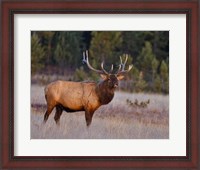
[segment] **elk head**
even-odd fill
[[[109,88],[112,89],[116,89],[114,88],[118,87],[118,81],[123,79],[126,73],[127,73],[132,69],[133,65],[129,65],[127,71],[125,68],[126,63],[128,59],[128,55],[126,53],[124,62],[123,63],[121,55],[120,57],[120,62],[119,67],[116,73],[112,73],[113,71],[113,65],[112,63],[111,68],[109,72],[107,72],[104,68],[104,62],[101,63],[101,70],[98,70],[92,67],[89,62],[88,57],[88,51],[84,52],[83,53],[83,58],[82,62],[87,64],[88,68],[100,74],[100,75],[103,80],[104,85]]]

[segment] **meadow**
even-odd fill
[[[44,86],[34,84],[31,87],[31,139],[169,139],[169,95],[154,94],[136,93],[131,93],[123,92],[119,90],[115,92],[114,99],[107,105],[101,106],[94,114],[91,126],[87,129],[84,112],[79,112],[71,113],[63,112],[58,126],[54,120],[55,108],[44,125],[43,120],[44,114],[46,110],[46,103],[44,95]],[[135,105],[134,103],[139,103],[139,105]]]

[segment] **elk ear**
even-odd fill
[[[120,80],[122,80],[124,77],[124,75],[120,74],[118,76],[117,74],[117,79]]]
[[[100,74],[101,78],[104,80],[106,80],[108,78],[106,74]]]

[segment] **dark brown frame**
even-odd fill
[[[144,0],[140,1],[134,0],[130,0],[124,1],[120,0],[116,1],[112,0],[108,1],[85,1],[81,2],[81,0],[73,1],[66,1],[46,0],[42,1],[36,0],[17,1],[11,0],[4,0],[1,2],[1,45],[1,80],[0,104],[1,112],[1,135],[1,153],[0,168],[4,169],[17,168],[72,168],[122,168],[145,168],[152,169],[156,168],[175,169],[200,169],[200,136],[199,132],[200,127],[199,112],[200,108],[198,104],[199,100],[199,61],[198,57],[199,53],[198,48],[199,42],[198,38],[199,34],[199,0],[184,0],[164,1],[160,0],[154,1],[150,0],[148,1]],[[186,46],[187,52],[187,68],[186,72],[187,84],[186,83],[187,91],[186,90],[187,98],[187,128],[186,132],[187,136],[187,156],[167,156],[161,157],[157,156],[141,157],[136,156],[126,157],[128,156],[121,157],[117,156],[113,157],[108,157],[104,156],[98,157],[80,157],[82,156],[74,157],[54,156],[46,157],[20,156],[18,157],[14,156],[14,53],[13,49],[14,35],[14,30],[13,26],[14,18],[14,14],[19,14],[23,14],[34,13],[32,14],[53,13],[87,13],[92,14],[96,13],[101,14],[113,14],[117,13],[126,14],[140,13],[151,14],[186,14],[187,18],[187,42]]]

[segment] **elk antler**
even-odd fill
[[[102,62],[101,65],[101,69],[107,74],[111,73],[113,70],[113,65],[112,63],[111,68],[109,72],[106,71],[103,66],[104,64],[104,62]]]
[[[103,65],[104,65],[103,61],[101,64],[101,69],[103,70],[98,70],[92,67],[89,62],[88,57],[88,52],[86,49],[86,52],[83,52],[83,61],[82,59],[83,63],[86,63],[88,67],[88,68],[96,72],[101,74],[105,74],[108,75],[109,73],[105,70]],[[110,72],[113,70],[113,66],[112,64]]]
[[[101,67],[102,71],[106,74],[110,74],[105,70],[103,64],[104,66],[104,62],[101,63]]]
[[[129,72],[132,68],[133,67],[132,63],[131,66],[130,64],[127,70],[125,70],[125,66],[127,62],[128,58],[128,54],[125,54],[125,60],[123,64],[122,59],[121,55],[120,57],[120,63],[119,68],[117,74],[121,74]]]
[[[111,73],[113,70],[113,65],[112,63],[111,68],[109,72]]]

